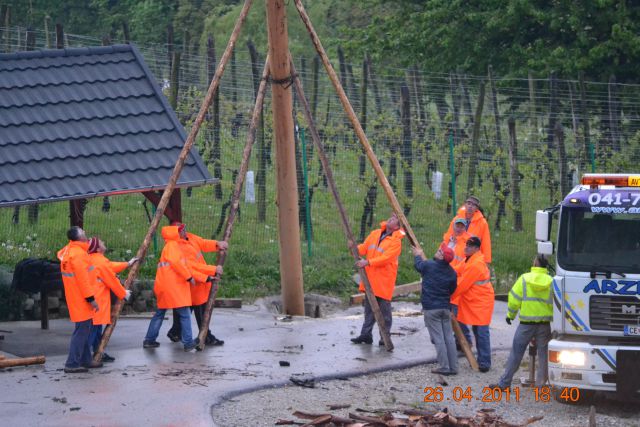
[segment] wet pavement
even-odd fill
[[[73,324],[67,320],[52,320],[48,331],[39,330],[40,322],[0,322],[5,338],[0,343],[0,352],[17,356],[45,355],[48,361],[43,365],[0,370],[0,417],[3,425],[18,426],[102,426],[163,425],[212,426],[217,403],[236,395],[263,388],[289,383],[291,376],[317,380],[345,377],[433,362],[436,354],[424,325],[419,305],[410,303],[394,303],[392,338],[395,348],[392,353],[377,345],[377,327],[374,331],[374,345],[354,345],[348,340],[358,335],[362,321],[363,307],[353,307],[321,319],[301,318],[286,319],[257,305],[249,305],[239,309],[215,309],[212,323],[213,334],[226,341],[224,346],[207,348],[202,352],[184,353],[181,343],[171,343],[166,336],[171,320],[165,320],[158,340],[162,345],[155,349],[142,349],[142,341],[151,317],[120,319],[106,351],[117,361],[83,374],[64,374],[63,369]],[[505,324],[506,303],[496,302],[491,331],[492,348],[509,348],[515,327]],[[289,362],[290,366],[281,367],[279,361]]]

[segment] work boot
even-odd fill
[[[161,344],[156,341],[146,341],[146,339],[143,343],[143,348],[156,348],[160,346],[160,345]]]
[[[380,339],[378,345],[380,346],[384,346],[385,344],[384,345],[384,340],[382,339]]]
[[[82,366],[76,367],[66,367],[65,365],[64,370],[64,372],[67,373],[83,373],[88,372],[88,368]]]
[[[361,343],[368,344],[372,344],[373,340],[372,337],[360,336],[359,336],[355,338],[350,339],[352,340],[350,341],[356,344],[363,344]]]
[[[224,341],[216,338],[213,334],[209,334],[206,338],[205,340],[205,344],[208,346],[220,346],[224,344]]]
[[[101,360],[102,362],[106,362],[110,363],[115,361],[115,358],[111,356],[106,353],[103,353],[102,356]]]
[[[170,340],[172,342],[178,342],[182,339],[181,338],[180,334],[177,334],[170,330],[167,334],[167,336]]]

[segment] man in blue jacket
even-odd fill
[[[432,260],[426,260],[422,251],[412,246],[412,251],[414,255],[414,265],[416,269],[422,276],[422,294],[421,299],[424,315],[424,321],[432,341],[436,347],[438,367],[430,372],[445,375],[456,375],[458,367],[457,354],[451,323],[450,300],[451,295],[455,292],[457,284],[457,275],[455,271],[449,264],[454,258],[454,251],[443,243],[439,248]]]

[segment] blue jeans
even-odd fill
[[[490,336],[489,325],[485,325],[479,326],[474,325],[472,328],[476,341],[477,357],[479,368],[483,368],[488,369],[491,367],[491,353]]]
[[[194,345],[195,343],[192,337],[190,311],[190,307],[181,307],[176,309],[177,312],[180,318],[181,332],[181,341],[185,347]],[[167,309],[158,309],[152,318],[146,335],[144,341],[155,341],[157,338]]]
[[[548,379],[548,343],[551,338],[551,330],[549,322],[534,324],[524,324],[520,323],[514,335],[512,347],[510,354],[505,367],[505,370],[498,383],[501,388],[510,387],[514,375],[520,367],[521,362],[527,347],[532,339],[536,339],[538,362],[538,366],[535,384],[539,387],[545,385]]]
[[[96,352],[99,346],[102,336],[102,325],[92,325],[91,331],[89,337],[89,343],[90,347],[94,353]]]
[[[472,346],[472,342],[471,333],[468,326],[467,325],[460,322],[458,322],[459,325],[463,334],[467,341],[470,347]],[[453,304],[451,304],[451,310],[455,318],[456,317],[457,319],[458,310],[458,306]],[[459,343],[457,343],[457,336],[456,338],[456,343],[459,347]],[[455,338],[455,333],[454,336]]]
[[[92,318],[84,321],[75,323],[75,328],[71,338],[68,358],[65,363],[65,367],[70,368],[77,368],[81,366],[88,366],[91,362],[91,352],[89,344],[89,337],[92,325]]]

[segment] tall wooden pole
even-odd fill
[[[283,314],[304,315],[304,296],[300,241],[298,195],[296,176],[294,133],[292,115],[291,75],[289,57],[286,9],[285,0],[266,0],[266,8],[271,76],[272,76],[272,103],[274,136],[276,147],[276,170],[280,260],[281,287]]]
[[[291,67],[294,76],[294,82],[297,95],[303,108],[304,114],[311,132],[313,143],[317,149],[319,158],[341,218],[342,223],[348,246],[355,262],[360,258],[355,239],[343,204],[340,197],[333,175],[332,170],[315,124],[310,106],[304,93],[301,81],[296,71],[292,60]],[[366,297],[372,309],[375,319],[378,324],[385,347],[390,352],[393,348],[393,344],[390,337],[389,332],[386,327],[384,317],[380,311],[378,302],[373,292],[364,268],[360,268],[359,272],[364,284]]]
[[[269,58],[266,59],[259,87],[257,91],[256,100],[252,117],[247,135],[247,140],[243,151],[243,155],[231,200],[231,204],[227,221],[223,236],[223,241],[227,242],[230,240],[234,224],[239,208],[239,204],[243,185],[248,169],[250,156],[256,137],[256,130],[261,120],[265,93],[267,87],[266,82],[269,76]],[[201,351],[205,345],[216,295],[218,288],[218,280],[221,278],[216,276],[216,280],[212,285],[203,316],[199,332],[199,342],[198,347]],[[219,252],[217,260],[217,265],[223,266],[226,260],[226,252]]]
[[[411,245],[421,250],[420,244],[412,230],[404,214],[377,158],[347,97],[335,71],[329,60],[327,55],[300,0],[294,0],[297,9],[311,37],[313,43],[321,59],[344,108],[369,159],[379,180],[392,207],[406,232]],[[469,348],[463,336],[456,319],[453,316],[451,320],[455,332],[464,351],[473,369],[477,370],[478,365]]]
[[[144,259],[153,236],[163,216],[187,157],[194,143],[214,95],[217,90],[225,68],[247,15],[253,0],[246,0],[236,23],[230,38],[208,90],[182,150],[180,154],[168,183],[158,204],[156,212],[141,246],[136,255],[140,259]],[[112,334],[123,306],[123,301],[119,300],[112,311],[111,324],[106,327],[98,349],[94,355],[94,361],[101,361],[104,350]],[[124,285],[125,289],[130,289],[140,267],[139,261],[132,266]]]

